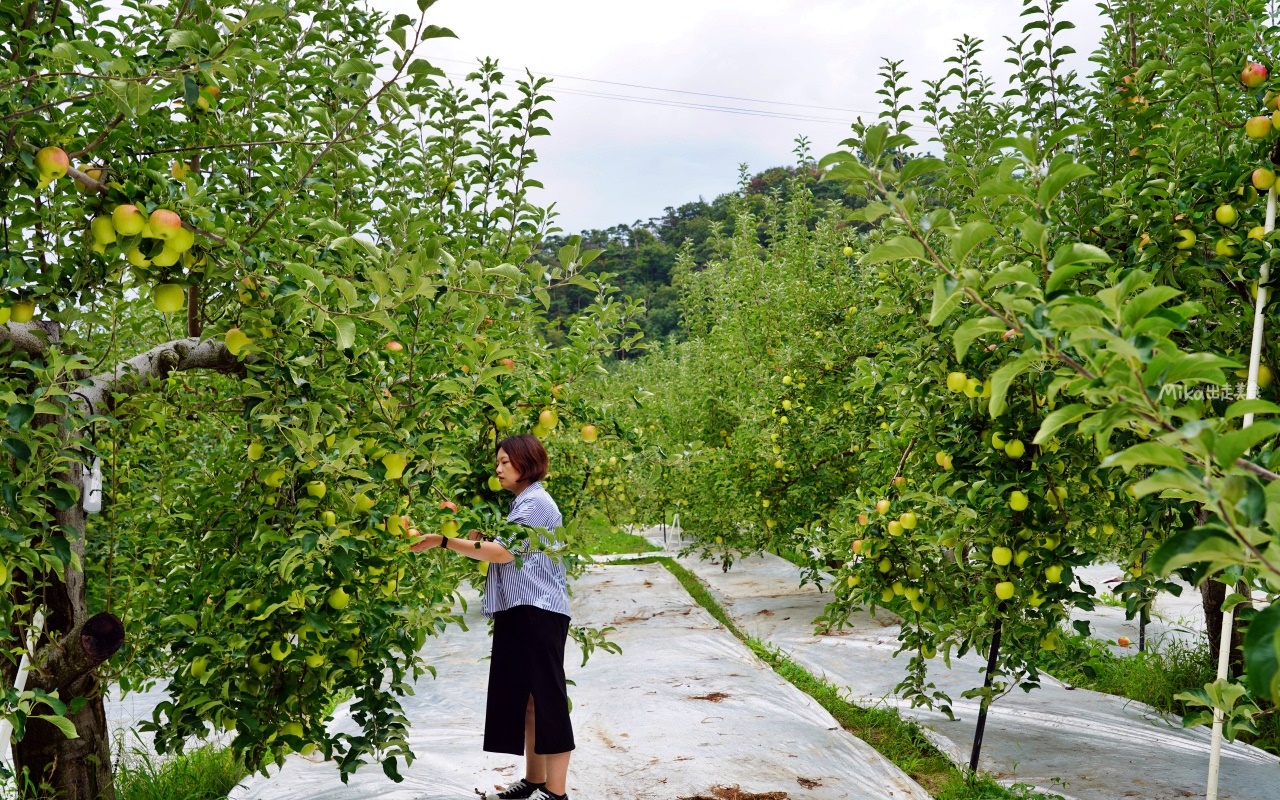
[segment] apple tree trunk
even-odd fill
[[[81,698],[78,709],[65,715],[78,734],[73,739],[48,721],[29,718],[24,737],[13,745],[14,766],[23,798],[68,800],[114,800],[115,795],[103,696],[105,689],[98,676],[98,668],[123,645],[124,633],[121,621],[109,612],[89,616],[84,573],[67,563],[59,579],[46,580],[34,589],[46,614],[45,628],[36,647],[26,687],[56,694],[70,708]],[[83,563],[85,548],[85,516],[79,501],[67,509],[52,509],[55,525],[49,535],[66,537],[68,549]],[[82,486],[82,467],[79,463],[55,477],[74,486]],[[60,422],[56,416],[35,422]],[[50,713],[43,705],[33,713]]]

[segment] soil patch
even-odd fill
[[[709,794],[701,794],[689,797],[682,797],[677,800],[790,800],[789,794],[783,791],[763,793],[753,793],[741,791],[738,786],[728,787],[717,785],[708,790]]]

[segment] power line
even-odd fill
[[[849,120],[810,115],[798,115],[759,109],[753,109],[698,103],[669,99],[640,97],[632,95],[598,92],[561,87],[556,87],[552,92],[574,95],[670,107],[709,111],[774,119],[805,122],[813,122],[846,126],[850,124]],[[446,71],[446,76],[465,80],[465,75]],[[512,80],[501,81],[499,85],[512,85]],[[924,127],[932,127],[924,123],[919,123]],[[439,59],[453,61],[453,59]]]
[[[861,114],[874,114],[880,112],[869,110],[806,104],[750,98],[687,90],[674,89],[598,79],[586,78],[561,74],[528,70],[532,74],[558,78],[664,92],[693,95],[718,99],[787,106]],[[471,61],[438,57],[431,60],[474,65]]]

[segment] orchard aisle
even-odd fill
[[[1022,783],[1078,800],[1116,800],[1127,796],[1155,800],[1204,796],[1210,732],[1205,728],[1182,730],[1176,717],[1167,721],[1146,705],[1083,689],[1072,689],[1046,675],[1041,688],[1028,694],[1017,689],[998,700],[989,711],[980,767],[1005,784]],[[923,708],[912,709],[894,699],[894,687],[904,676],[906,662],[892,658],[898,646],[896,626],[883,616],[853,615],[844,631],[815,636],[812,620],[822,613],[829,596],[809,585],[799,590],[800,569],[769,553],[735,561],[727,574],[717,562],[686,558],[679,561],[705,581],[737,624],[747,633],[775,645],[808,670],[848,690],[858,705],[890,704],[921,723],[937,746],[957,763],[968,765],[978,705],[961,697],[961,691],[981,683],[982,658],[972,653],[953,661],[949,672],[940,660],[930,664],[930,680],[951,697],[957,721]],[[1220,800],[1274,800],[1280,780],[1280,759],[1254,747],[1236,743],[1224,746]]]
[[[575,623],[617,627],[609,638],[624,648],[621,656],[597,651],[585,668],[572,641],[566,656],[577,742],[568,790],[573,800],[666,800],[703,794],[718,784],[753,792],[786,792],[791,799],[929,800],[926,792],[869,746],[842,730],[825,710],[762,663],[691,598],[664,567],[657,565],[594,566],[572,586]],[[252,775],[230,794],[231,800],[355,800],[460,800],[523,776],[523,758],[482,752],[481,748],[490,638],[476,598],[470,596],[466,618],[470,631],[452,628],[430,645],[440,680],[424,676],[404,705],[413,726],[408,737],[417,758],[411,766],[399,765],[404,783],[392,783],[375,764],[362,769],[344,787],[334,765],[294,755],[270,779]],[[334,724],[344,731],[355,729],[343,705]]]

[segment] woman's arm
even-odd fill
[[[471,539],[450,538],[446,548],[473,559],[495,563],[508,563],[514,560],[514,556],[507,548],[496,542],[479,542],[479,531],[472,530],[470,533]],[[443,537],[439,534],[426,534],[409,548],[417,553],[439,547]]]

